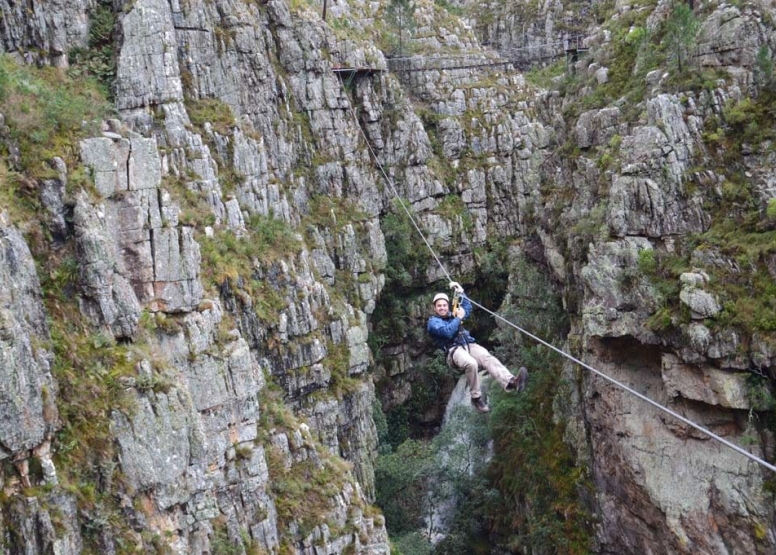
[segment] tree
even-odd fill
[[[395,452],[378,457],[375,468],[376,502],[382,509],[385,516],[388,529],[392,535],[400,535],[418,530],[422,524],[427,479],[433,462],[429,445],[423,441],[407,440],[399,446]]]
[[[773,61],[771,53],[767,45],[763,45],[758,51],[756,58],[756,65],[755,74],[757,83],[764,88],[768,88],[771,84],[773,80]]]
[[[674,7],[666,23],[665,43],[667,48],[669,58],[676,66],[679,73],[683,73],[692,49],[695,44],[696,38],[700,24],[693,12],[691,7],[683,2],[677,2]]]
[[[415,10],[415,6],[412,0],[390,0],[387,10],[387,17],[389,22],[398,32],[398,55],[403,56],[404,38],[405,32],[409,33],[414,29],[415,23],[414,16]]]

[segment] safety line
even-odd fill
[[[571,355],[513,323],[467,296],[471,303],[494,317],[511,326],[523,334],[556,352],[566,358],[599,376],[618,387],[713,439],[766,468],[776,473],[776,466],[773,465],[672,410],[662,405]],[[453,281],[450,275],[417,223],[415,219],[398,193],[393,182],[385,171],[359,121],[352,102],[349,102],[350,110],[360,132],[380,171],[413,225],[440,268],[449,281]],[[340,83],[343,87],[342,90],[347,94],[341,75],[339,77]]]

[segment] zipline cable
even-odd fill
[[[762,459],[690,420],[669,408],[662,405],[580,360],[545,341],[473,300],[469,299],[471,303],[494,317],[511,326],[523,334],[558,353],[622,389],[668,414],[697,430],[769,469],[776,472],[776,466],[770,464]]]
[[[353,107],[353,103],[349,101],[350,109],[351,113],[366,144],[380,171],[393,192],[395,198],[407,215],[415,229],[418,233],[449,281],[452,281],[452,278],[419,227],[406,204],[399,194],[392,180],[387,174],[384,169],[372,147],[371,144],[360,123]],[[344,85],[341,75],[338,75],[342,90],[347,94],[347,90]]]
[[[521,333],[556,352],[562,356],[603,378],[612,384],[633,395],[669,415],[766,468],[776,473],[776,466],[773,465],[716,434],[700,425],[655,401],[571,355],[515,324],[467,296],[472,304],[499,320],[514,328]],[[351,113],[364,140],[376,164],[398,201],[440,268],[449,281],[453,281],[451,276],[441,261],[405,203],[401,198],[392,180],[386,173],[369,140],[359,121],[352,102],[349,102]],[[339,77],[343,91],[347,94],[341,75]]]

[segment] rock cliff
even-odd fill
[[[394,198],[394,185],[452,274],[507,312],[528,303],[519,288],[526,259],[568,314],[569,327],[557,338],[576,356],[767,460],[773,460],[774,297],[774,220],[772,78],[767,72],[776,39],[770,5],[708,3],[696,10],[697,40],[656,51],[654,37],[669,37],[673,4],[490,4],[416,2],[406,58],[385,58],[396,36],[383,5],[358,2],[334,3],[322,21],[320,5],[279,0],[149,0],[58,2],[0,0],[3,64],[0,79],[4,190],[0,198],[0,390],[1,532],[10,553],[390,553],[384,519],[374,507],[375,405],[388,411],[414,400],[424,408],[417,421],[434,428],[444,402],[423,386],[430,349],[420,336],[430,287],[445,277],[402,220]],[[753,463],[569,364],[553,405],[577,467],[593,485],[592,553],[768,553],[776,544],[771,476]],[[41,92],[42,83],[63,96],[89,73],[107,84],[112,107],[97,113],[94,92],[64,102]],[[560,60],[559,65],[525,74],[514,66]],[[566,34],[581,37],[567,60],[559,45]],[[682,55],[691,60],[692,74],[682,72]],[[50,110],[32,118],[35,102]],[[88,118],[63,109],[80,105]],[[493,323],[475,322],[487,336]]]

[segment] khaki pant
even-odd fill
[[[487,349],[475,343],[471,343],[466,347],[457,347],[447,358],[447,363],[465,371],[471,398],[475,399],[481,397],[480,381],[478,370],[480,366],[505,389],[513,375],[495,356],[491,355]]]

